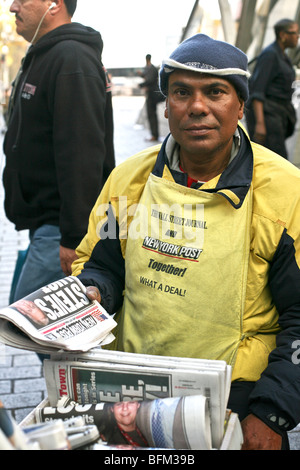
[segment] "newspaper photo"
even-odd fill
[[[45,286],[24,298],[0,310],[0,342],[13,347],[44,353],[50,353],[58,350],[73,351],[87,351],[96,346],[112,341],[114,337],[111,332],[117,324],[98,302],[89,300],[85,295],[86,289],[76,277],[70,276]]]
[[[171,449],[212,450],[212,445],[210,416],[207,397],[199,395],[192,396],[139,401],[127,401],[81,406],[72,401],[67,407],[45,407],[35,411],[36,422],[47,422],[58,419],[68,419],[83,416],[86,422],[97,426],[102,443],[117,446],[147,447],[163,449]]]
[[[82,406],[101,403],[114,403],[128,401],[143,401],[201,395],[207,399],[211,424],[212,440],[214,447],[218,447],[222,441],[228,396],[230,385],[231,369],[225,362],[196,359],[155,356],[102,350],[97,347],[90,352],[77,356],[69,353],[50,356],[52,358],[44,361],[44,372],[50,406],[55,406],[60,398],[67,397]],[[89,361],[88,357],[95,358]]]

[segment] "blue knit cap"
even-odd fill
[[[248,79],[251,75],[248,71],[248,60],[246,55],[239,49],[226,42],[215,40],[203,34],[197,34],[192,37],[182,42],[175,50],[168,59],[163,62],[160,72],[160,89],[166,97],[168,89],[168,76],[176,69],[186,70],[219,76],[231,82],[244,101],[248,100]]]

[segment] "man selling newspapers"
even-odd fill
[[[183,42],[162,65],[160,73],[160,87],[166,98],[165,116],[169,121],[170,133],[162,145],[145,150],[117,167],[112,173],[91,214],[88,233],[77,249],[78,260],[73,264],[73,273],[88,287],[89,297],[97,297],[109,314],[116,313],[117,326],[114,346],[116,350],[138,353],[224,360],[232,366],[232,385],[228,408],[239,414],[244,434],[243,449],[288,449],[287,432],[300,422],[300,369],[297,350],[300,334],[300,171],[283,158],[250,140],[240,123],[248,96],[248,66],[245,54],[227,43],[198,34]]]

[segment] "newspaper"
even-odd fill
[[[53,420],[61,420],[73,419],[79,416],[84,416],[85,422],[97,426],[102,442],[108,445],[120,446],[145,447],[164,449],[175,449],[212,450],[211,428],[208,398],[201,395],[168,398],[142,401],[127,401],[111,403],[101,403],[94,405],[87,405],[83,406],[73,402],[64,407],[48,407],[37,409],[35,413],[36,423],[49,422]]]
[[[55,407],[59,399],[63,397],[68,397],[80,405],[104,403],[112,403],[128,401],[144,401],[188,396],[201,395],[207,399],[211,424],[212,444],[215,448],[219,447],[223,438],[226,410],[230,387],[231,375],[231,367],[223,361],[217,361],[161,356],[155,356],[114,351],[106,351],[100,348],[95,348],[87,353],[77,354],[66,353],[53,355],[49,360],[44,361],[44,372],[50,406]]]
[[[0,400],[0,451],[5,450],[70,450],[83,448],[96,442],[100,439],[99,431],[95,425],[86,425],[83,415],[76,418],[48,420],[44,423],[32,423],[24,426],[18,425],[9,412],[4,407]]]
[[[86,289],[77,277],[70,276],[45,286],[24,298],[0,310],[0,342],[10,346],[46,354],[60,350],[71,351],[86,351],[101,344],[106,344],[114,339],[112,331],[116,324],[112,317],[108,314],[98,302],[89,300],[85,295]]]

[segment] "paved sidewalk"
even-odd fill
[[[25,351],[4,346],[0,344],[0,399],[18,422],[23,420],[47,395],[41,363],[35,353]],[[139,124],[144,119],[140,117],[140,112],[143,105],[143,97],[127,97],[119,96],[114,98],[115,139],[116,159],[117,164],[151,144],[144,141],[149,135],[149,131]],[[26,248],[28,241],[28,233],[17,233],[11,223],[6,219],[3,209],[3,187],[0,183],[0,304],[0,308],[7,305],[11,281],[18,250]],[[291,448],[296,450],[300,449],[300,429],[296,428],[290,435]],[[163,117],[163,104],[160,104],[160,112],[161,132],[162,138],[168,131],[167,122]],[[0,170],[2,175],[4,163],[4,158],[0,152]]]

